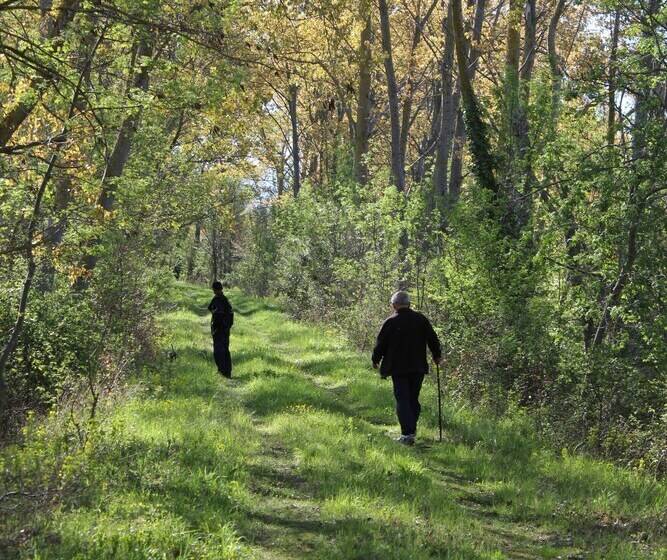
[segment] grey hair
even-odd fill
[[[391,297],[391,303],[395,305],[406,306],[410,305],[410,298],[409,294],[405,291],[396,291]]]

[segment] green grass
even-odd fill
[[[335,333],[290,321],[273,303],[230,293],[237,315],[231,339],[235,378],[229,381],[217,376],[212,360],[205,308],[209,291],[180,285],[173,295],[177,307],[162,318],[168,334],[164,347],[174,346],[179,356],[138,379],[103,409],[103,422],[90,428],[85,446],[76,444],[66,418],[55,416],[28,424],[23,445],[6,448],[0,456],[0,496],[18,490],[26,495],[8,495],[0,500],[0,556],[11,558],[160,559],[164,558],[378,560],[547,558],[666,559],[667,486],[646,476],[582,457],[562,456],[549,450],[534,435],[528,420],[519,413],[502,420],[445,402],[446,442],[437,443],[434,383],[427,379],[423,393],[424,415],[420,425],[421,444],[413,448],[398,447],[390,437],[397,434],[390,383],[379,380],[365,356],[353,351]]]

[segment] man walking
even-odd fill
[[[392,294],[391,301],[394,313],[382,324],[372,356],[373,367],[377,369],[381,362],[380,371],[382,379],[391,376],[396,404],[396,410],[402,434],[396,441],[406,445],[414,445],[417,425],[421,409],[419,396],[424,376],[428,371],[426,348],[428,346],[435,362],[439,364],[441,360],[441,347],[438,337],[428,319],[422,314],[411,309],[409,294],[403,290]]]
[[[232,366],[231,357],[229,349],[230,330],[233,324],[234,316],[230,302],[223,293],[223,286],[219,281],[215,281],[212,285],[214,296],[207,309],[211,312],[211,332],[213,340],[213,347],[214,357],[219,373],[227,378],[231,378]]]

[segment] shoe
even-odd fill
[[[232,377],[230,373],[219,372],[219,374],[226,378],[230,379]]]
[[[411,446],[415,444],[415,436],[411,434],[409,435],[402,435],[394,441],[407,446]]]

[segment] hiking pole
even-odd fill
[[[439,432],[439,441],[442,442],[442,414],[441,393],[441,389],[440,372],[439,363],[436,361],[437,384],[438,398],[438,410]]]

